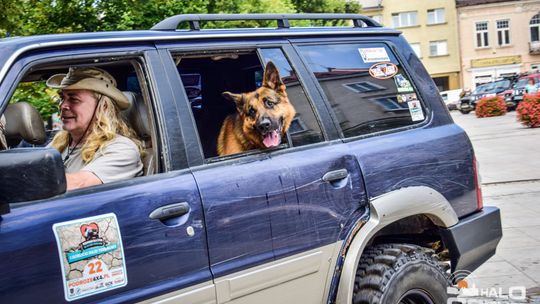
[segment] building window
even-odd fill
[[[446,40],[442,40],[440,41],[431,41],[430,44],[430,56],[439,56],[448,55],[447,45],[447,41]]]
[[[489,46],[488,31],[488,22],[477,22],[476,25],[476,45],[478,48],[487,47]]]
[[[501,46],[505,46],[510,44],[510,35],[509,24],[509,20],[497,20],[496,23],[497,27],[497,31],[498,45]]]
[[[444,23],[446,22],[445,17],[445,10],[444,8],[440,8],[438,9],[431,9],[427,11],[428,19],[427,24],[437,24]]]
[[[393,27],[397,28],[400,27],[414,26],[417,25],[417,14],[416,10],[411,12],[404,12],[392,14]]]
[[[530,21],[530,34],[531,42],[536,42],[540,41],[540,14],[536,14],[538,15],[533,16]]]
[[[411,47],[414,51],[417,57],[420,58],[422,57],[421,52],[421,50],[420,43],[411,43],[410,45]]]

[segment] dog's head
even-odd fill
[[[280,77],[279,73],[276,67],[272,62],[268,62],[265,68],[262,86],[253,92],[238,94],[227,92],[221,93],[224,97],[235,102],[238,113],[243,124],[243,134],[251,143],[260,148],[268,148],[278,146],[281,142],[282,137],[287,131],[296,113],[294,108],[289,101],[286,92],[286,88]]]
[[[93,223],[87,224],[80,226],[80,230],[83,237],[88,241],[88,240],[97,239],[99,236],[99,227],[96,222],[95,224],[93,221]]]

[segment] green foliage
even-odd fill
[[[49,119],[54,113],[58,112],[57,90],[48,88],[43,80],[38,82],[23,82],[19,84],[10,102],[14,103],[23,101],[28,102],[38,109],[43,120]]]
[[[77,1],[69,0],[0,0],[0,37],[9,35],[28,35],[58,33],[148,29],[158,22],[168,17],[179,14],[198,14],[211,13],[215,14],[240,13],[360,13],[360,7],[358,2],[350,0],[81,0]],[[205,27],[243,27],[274,26],[275,22],[241,21],[233,22],[207,23]],[[310,22],[292,22],[293,26],[307,26]],[[325,22],[325,24],[343,25],[343,22]],[[316,22],[312,25],[318,25],[322,22]]]
[[[21,7],[18,5],[18,1],[12,0],[0,0],[0,38],[7,35],[12,33],[19,25],[20,21],[19,22],[19,17],[22,13]]]

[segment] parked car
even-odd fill
[[[531,78],[536,86],[540,83],[540,73],[533,73],[531,74],[524,75],[520,77],[519,77],[513,87],[513,93],[512,102],[510,106],[515,109],[520,102],[522,101],[525,94],[526,93],[525,88]]]
[[[64,168],[59,152],[50,148],[13,148],[0,151],[0,303],[134,303],[446,303],[447,288],[463,277],[454,275],[474,270],[494,254],[502,234],[499,208],[483,205],[475,154],[466,133],[453,122],[431,78],[399,30],[384,28],[366,16],[344,14],[284,14],[276,15],[175,15],[155,25],[152,30],[50,35],[0,40],[0,114],[4,115],[6,137],[11,148],[23,140],[36,145],[46,139],[40,116],[28,103],[9,104],[18,85],[38,83],[73,66],[97,66],[113,75],[131,103],[127,118],[145,145],[145,176],[67,192]],[[242,93],[252,91],[264,83],[261,76],[268,62],[274,62],[296,114],[280,146],[223,156],[216,155],[216,140],[224,118],[238,110],[234,103],[224,98],[222,92]],[[200,29],[201,21],[274,20],[278,28]],[[290,21],[302,19],[352,20],[352,27],[290,27]],[[190,30],[177,30],[179,23],[188,23]]]
[[[463,91],[461,89],[458,89],[454,90],[449,90],[440,92],[440,94],[448,109],[449,110],[458,110],[458,106],[460,101],[460,95]]]
[[[476,87],[474,91],[469,95],[464,96],[460,100],[460,113],[467,114],[474,110],[478,101],[482,98],[486,97],[503,96],[504,99],[511,89],[512,81],[509,79],[503,79],[480,85]]]

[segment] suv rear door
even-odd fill
[[[0,302],[5,303],[37,303],[41,302],[60,303],[65,301],[96,302],[107,300],[118,302],[135,302],[175,291],[176,300],[192,303],[211,303],[215,301],[215,294],[208,263],[205,226],[199,192],[192,174],[186,168],[181,135],[175,115],[174,96],[158,87],[150,87],[148,91],[153,92],[156,117],[163,143],[176,142],[172,147],[161,146],[160,158],[167,172],[74,191],[44,200],[12,204],[10,213],[3,215],[0,222]],[[36,52],[15,62],[6,78],[19,81],[25,72],[39,64],[56,61],[95,58],[121,58],[129,55],[141,63],[145,79],[152,79],[154,83],[167,88],[168,82],[154,47],[128,45],[121,48],[108,47],[90,50],[84,48],[42,53]],[[5,93],[2,102],[8,102],[16,83],[4,81],[0,90]],[[166,218],[163,214],[149,217],[155,211],[175,204],[174,216]],[[187,297],[178,296],[181,291],[191,291]],[[96,256],[96,248],[106,253]]]
[[[362,214],[366,202],[360,170],[355,158],[341,151],[339,147],[324,141],[320,125],[328,126],[327,138],[337,138],[336,131],[323,104],[308,103],[303,90],[314,84],[304,78],[306,71],[292,69],[298,59],[288,42],[280,40],[254,44],[244,42],[208,43],[202,53],[200,44],[192,46],[198,53],[211,54],[217,50],[223,52],[214,58],[228,58],[240,61],[245,48],[256,49],[262,66],[270,60],[276,64],[287,86],[287,92],[298,113],[296,127],[289,130],[290,139],[293,143],[308,138],[319,138],[303,146],[271,151],[260,151],[219,159],[204,159],[204,143],[209,141],[196,132],[198,126],[193,126],[193,137],[201,146],[188,146],[189,155],[200,154],[200,159],[189,162],[201,193],[207,227],[210,265],[215,280],[218,302],[256,302],[271,298],[277,303],[304,303],[319,302],[324,298],[327,276],[331,273],[346,230],[354,213]],[[190,44],[177,45],[173,43],[157,46],[179,54],[174,60],[169,56],[162,57],[173,76],[180,81],[175,65],[186,61],[190,54]],[[189,113],[201,110],[190,108],[186,92],[176,92],[186,98],[179,106]],[[202,109],[206,109],[208,101],[204,86],[209,77],[203,73],[203,92]],[[306,91],[311,102],[321,101],[319,97]],[[216,62],[212,75],[227,74],[217,69]],[[229,72],[232,77],[241,78],[233,72],[243,69],[237,67]],[[212,121],[201,121],[206,125],[213,125]],[[306,99],[304,105],[296,98]],[[320,111],[314,116],[313,107]],[[180,83],[172,88],[182,88]],[[221,79],[225,83],[231,79]],[[213,115],[200,115],[208,118]],[[228,48],[231,54],[225,53]]]

